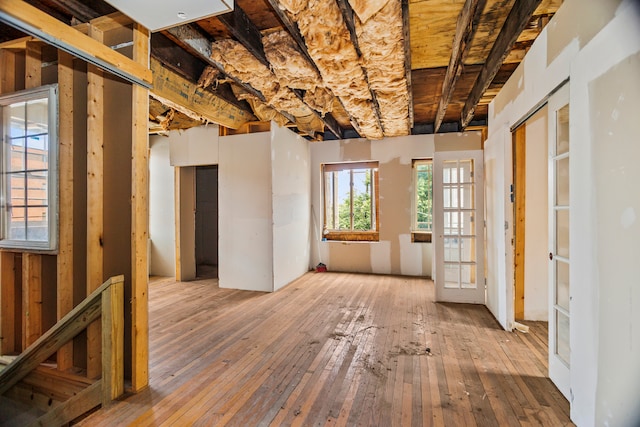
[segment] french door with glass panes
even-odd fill
[[[435,241],[435,276],[436,300],[441,301],[472,303],[485,303],[484,262],[484,250],[483,158],[482,151],[469,151],[436,152],[434,158],[433,192],[434,212],[433,218]]]
[[[570,284],[569,217],[570,207],[569,198],[570,192],[569,113],[569,85],[567,84],[550,97],[548,104],[549,148],[549,283],[549,376],[566,398],[570,400]]]

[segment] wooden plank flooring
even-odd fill
[[[331,273],[310,273],[274,294],[219,289],[215,279],[184,283],[155,278],[150,285],[150,387],[86,418],[81,424],[88,426],[134,425],[139,426],[189,425],[270,426],[354,426],[434,426],[570,425],[568,403],[547,377],[547,323],[529,322],[530,334],[504,332],[483,305],[435,304],[433,282],[419,278]]]

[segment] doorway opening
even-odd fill
[[[548,135],[547,106],[545,105],[512,132],[512,146],[513,184],[511,190],[511,198],[513,210],[513,232],[511,241],[513,253],[514,318],[517,323],[548,322],[548,146]]]
[[[195,182],[196,194],[195,213],[195,247],[196,277],[199,279],[212,278],[218,278],[218,215],[219,211],[218,206],[218,165],[210,165],[208,166],[196,166]]]

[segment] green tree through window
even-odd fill
[[[333,233],[328,238],[335,237],[335,233],[347,232],[352,233],[377,231],[376,207],[377,203],[377,162],[361,162],[355,163],[323,164],[325,215],[325,236],[329,232]]]
[[[422,160],[413,160],[414,174],[415,204],[413,231],[421,232],[432,232],[432,205],[433,201],[432,182],[433,175],[432,170],[432,162],[429,158]]]

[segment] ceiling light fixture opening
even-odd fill
[[[183,12],[178,12],[177,15],[178,18],[183,20],[187,19],[187,14]]]

